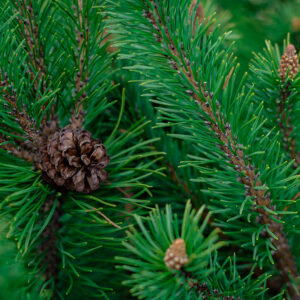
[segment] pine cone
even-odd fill
[[[44,147],[42,151],[40,166],[44,179],[49,183],[55,185],[63,190],[67,190],[88,193],[99,188],[100,183],[105,181],[107,178],[107,174],[105,170],[103,170],[108,164],[110,160],[105,148],[101,141],[92,138],[90,132],[77,128],[73,128],[69,125],[49,137],[47,146]]]
[[[294,78],[298,72],[299,70],[299,63],[295,48],[292,44],[289,44],[283,54],[281,58],[279,69],[279,75],[282,81],[285,81],[286,77],[286,74],[289,68],[289,72],[288,74],[290,78]]]
[[[186,265],[188,261],[188,257],[186,253],[186,249],[185,242],[184,240],[179,238],[180,239],[175,239],[171,246],[168,248],[165,254],[164,261],[166,265],[169,269],[177,270],[181,269],[184,265]]]

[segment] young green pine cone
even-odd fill
[[[165,254],[164,261],[166,265],[169,269],[177,270],[181,269],[184,265],[186,265],[188,261],[188,257],[186,253],[186,249],[185,242],[184,240],[179,238],[180,239],[175,239],[171,246],[168,248]]]
[[[289,44],[283,54],[281,58],[279,69],[279,75],[282,81],[285,81],[287,71],[290,78],[294,78],[297,73],[298,73],[299,69],[299,63],[295,48],[292,44]]]
[[[110,159],[103,144],[98,140],[92,138],[90,132],[77,128],[67,126],[49,137],[47,146],[43,148],[40,160],[40,166],[44,179],[49,183],[61,188],[63,190],[68,190],[87,193],[91,192],[99,188],[100,183],[105,181],[107,178],[107,174],[104,169],[108,164]]]

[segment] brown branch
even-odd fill
[[[59,266],[59,258],[57,254],[58,253],[57,246],[58,248],[57,241],[57,233],[60,229],[60,225],[59,220],[61,215],[60,206],[60,201],[57,201],[57,205],[52,216],[51,220],[44,230],[41,235],[42,242],[39,247],[40,254],[45,255],[43,261],[41,262],[41,266],[45,266],[45,270],[44,273],[46,277],[46,281],[50,280],[50,279],[54,278],[54,286],[57,281],[56,277],[59,271],[58,264]],[[44,202],[41,209],[42,213],[45,214],[45,218],[54,205],[55,197],[54,195],[49,195],[47,199]],[[55,295],[55,288],[53,288],[54,293]],[[54,295],[52,295],[52,296],[54,300]]]
[[[8,142],[6,138],[0,134],[0,148],[4,149],[5,150],[9,153],[17,157],[29,162],[33,163],[34,161],[32,153],[20,147],[17,147],[17,148],[11,143],[6,143]]]
[[[9,114],[13,116],[15,121],[17,122],[25,133],[25,137],[29,140],[34,147],[35,150],[39,148],[41,140],[36,130],[35,124],[31,120],[27,114],[26,110],[23,106],[20,111],[17,104],[17,97],[16,90],[14,90],[12,85],[9,82],[7,73],[2,74],[0,70],[0,75],[3,79],[0,83],[0,87],[2,87],[2,95],[5,101],[10,105],[12,110]]]
[[[80,30],[76,29],[77,33],[77,39],[78,46],[77,50],[79,54],[79,69],[76,75],[75,82],[76,90],[76,94],[78,98],[75,104],[75,108],[71,117],[71,122],[73,127],[82,127],[83,121],[84,120],[83,103],[82,103],[87,96],[86,92],[82,90],[86,87],[88,80],[88,76],[87,65],[84,64],[87,63],[86,57],[87,53],[87,46],[89,35],[89,31],[87,21],[87,11],[85,11],[85,15],[83,17],[83,0],[78,0],[78,9],[76,12],[79,22],[78,27],[79,25]]]
[[[238,173],[244,175],[238,179],[245,187],[245,191],[246,197],[252,197],[258,206],[257,211],[259,214],[259,222],[269,227],[270,231],[277,236],[277,240],[270,236],[270,240],[277,250],[272,253],[273,257],[280,272],[282,283],[286,283],[291,297],[295,297],[296,293],[289,276],[292,276],[295,280],[298,275],[296,264],[283,230],[282,224],[274,220],[275,216],[270,217],[270,213],[264,207],[274,212],[277,209],[271,205],[270,194],[266,192],[266,189],[260,189],[264,186],[259,177],[259,172],[257,173],[254,166],[249,161],[242,150],[244,147],[236,142],[231,131],[230,124],[226,124],[224,133],[218,125],[218,121],[221,121],[222,114],[218,109],[216,117],[211,107],[211,101],[213,94],[208,91],[205,83],[201,83],[200,88],[193,74],[191,66],[182,44],[180,45],[181,51],[180,54],[169,32],[168,27],[164,25],[155,2],[151,1],[154,8],[153,13],[152,11],[144,12],[150,23],[152,23],[157,35],[161,37],[163,36],[159,26],[164,30],[164,34],[168,37],[167,45],[173,56],[177,58],[181,65],[173,60],[171,62],[172,66],[177,69],[179,73],[185,76],[189,81],[195,92],[187,91],[199,105],[206,114],[210,121],[205,121],[219,141],[218,146],[223,152],[228,159],[228,161]],[[199,97],[202,93],[205,97]],[[185,61],[182,61],[182,56]]]

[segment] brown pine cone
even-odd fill
[[[105,181],[107,178],[107,174],[105,170],[103,170],[108,164],[110,159],[103,144],[97,139],[93,139],[88,131],[83,130],[79,128],[73,128],[69,125],[49,137],[47,146],[44,147],[42,151],[40,166],[44,179],[49,183],[61,188],[61,190],[68,190],[87,193],[91,192],[99,188],[100,183]]]
[[[287,71],[290,78],[294,78],[298,72],[299,70],[299,65],[298,56],[297,56],[295,47],[291,44],[289,44],[283,54],[281,58],[279,69],[279,75],[282,81],[285,81]]]

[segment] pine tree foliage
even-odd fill
[[[291,50],[288,58],[278,47],[273,47],[268,41],[264,54],[256,55],[252,65],[252,77],[258,77],[260,80],[256,83],[255,94],[257,103],[263,101],[264,103],[264,112],[268,121],[267,125],[269,130],[275,126],[277,134],[279,130],[280,140],[288,159],[295,159],[294,167],[298,169],[300,162],[300,148],[299,143],[300,138],[299,134],[300,130],[299,97],[299,61],[294,46],[290,45]],[[285,44],[283,49],[288,49]]]
[[[296,35],[289,36],[282,49],[269,43],[262,54],[255,54],[250,67],[250,76],[243,74],[234,54],[236,47],[230,40],[245,39],[232,14],[220,9],[229,3],[206,0],[119,0],[0,0],[0,218],[7,221],[4,242],[15,243],[17,254],[11,245],[3,251],[3,259],[15,257],[16,261],[10,264],[12,273],[16,269],[15,294],[8,275],[2,296],[19,299],[297,299],[299,295],[299,189],[299,66]],[[256,9],[268,8],[262,17],[272,13],[271,4],[258,0]],[[295,4],[292,0],[283,10],[290,15]],[[270,31],[273,25],[268,23],[262,30]],[[243,5],[253,6],[253,1],[244,1]],[[276,9],[283,6],[276,0]]]
[[[171,207],[167,206],[164,213],[157,208],[151,212],[149,217],[144,220],[136,216],[136,221],[139,227],[139,232],[134,228],[127,232],[128,240],[125,245],[131,255],[118,258],[124,265],[124,269],[132,274],[125,284],[131,286],[131,292],[142,299],[201,299],[205,296],[209,299],[251,299],[255,297],[262,298],[265,292],[263,286],[266,278],[260,277],[253,281],[250,274],[242,279],[237,271],[234,257],[226,259],[221,266],[214,251],[223,246],[224,242],[218,241],[218,229],[213,230],[210,234],[203,235],[210,216],[209,214],[203,219],[204,205],[197,211],[193,210],[190,202],[187,202],[182,221],[177,215],[173,215]],[[179,238],[186,244],[186,250],[188,257],[188,264],[178,270],[169,269],[164,261],[166,251],[173,241]]]
[[[104,279],[115,272],[111,262],[121,243],[122,228],[126,228],[132,214],[139,212],[145,203],[142,199],[144,195],[149,194],[149,185],[146,178],[153,173],[152,166],[159,154],[150,146],[159,139],[142,140],[141,135],[147,122],[143,120],[130,124],[125,133],[118,130],[124,112],[125,96],[118,101],[108,101],[105,95],[111,88],[109,66],[112,60],[106,49],[105,38],[103,17],[93,6],[91,1],[84,2],[80,1],[59,3],[52,1],[2,1],[1,10],[1,105],[1,167],[0,171],[1,215],[9,217],[9,229],[7,237],[16,241],[19,251],[18,258],[22,258],[30,268],[29,284],[24,288],[29,292],[41,277],[43,281],[39,286],[40,295],[46,298],[69,299],[84,297],[88,299],[106,297],[116,283],[113,279],[102,285]],[[87,128],[103,140],[111,159],[108,171],[110,175],[109,179],[98,191],[86,195],[58,190],[44,182],[39,169],[23,160],[35,163],[32,146],[39,149],[42,145],[37,144],[39,135],[48,117],[56,129],[60,125],[56,114],[62,123],[67,125],[69,117],[71,122],[83,123],[87,118]],[[115,118],[110,115],[112,107],[118,112]],[[88,103],[86,116],[83,110],[84,103]],[[69,26],[77,27],[78,33],[69,28]],[[48,133],[44,133],[47,139],[51,133],[50,128]]]
[[[156,126],[159,116],[150,101],[150,99],[144,92],[143,88],[137,84],[133,84],[137,79],[136,75],[127,71],[128,66],[124,66],[121,61],[116,61],[118,68],[122,68],[122,73],[125,74],[125,80],[115,74],[114,81],[121,85],[116,89],[112,90],[112,99],[120,97],[123,89],[126,91],[126,97],[128,104],[128,115],[124,115],[123,122],[129,125],[132,121],[136,122],[144,118],[148,123],[143,134],[143,139],[147,140],[160,138],[160,141],[152,145],[154,150],[159,151],[162,155],[161,159],[157,161],[154,168],[161,169],[163,175],[155,173],[153,185],[156,186],[158,181],[163,188],[153,188],[151,191],[152,195],[151,202],[163,205],[167,203],[172,203],[172,208],[181,211],[183,210],[187,199],[190,198],[194,205],[199,205],[199,200],[201,196],[198,183],[191,182],[190,178],[195,176],[194,170],[186,168],[177,168],[181,160],[185,158],[185,154],[189,151],[189,145],[183,143],[179,140],[175,140],[169,137],[164,129]]]
[[[280,275],[291,296],[296,292],[295,281],[297,277],[297,267],[285,233],[291,234],[298,232],[299,224],[293,198],[299,189],[299,175],[290,175],[292,162],[286,162],[280,154],[280,145],[277,137],[270,133],[264,136],[263,104],[255,105],[253,101],[253,88],[244,88],[245,76],[240,82],[236,75],[238,67],[232,55],[230,46],[225,50],[222,43],[226,34],[220,37],[218,28],[209,34],[208,30],[213,22],[212,18],[206,18],[197,28],[194,35],[191,24],[195,17],[195,11],[189,16],[190,1],[183,1],[179,4],[172,0],[164,2],[158,1],[129,1],[116,7],[118,19],[123,20],[122,27],[118,27],[120,38],[119,46],[126,49],[135,63],[130,69],[145,76],[143,83],[154,104],[159,106],[162,121],[157,124],[163,127],[175,125],[186,132],[170,135],[194,146],[193,152],[189,156],[190,160],[183,163],[184,166],[197,168],[199,176],[193,180],[207,185],[202,192],[209,193],[211,200],[207,206],[216,213],[215,224],[222,227],[225,234],[229,236],[234,244],[242,248],[241,261],[257,261],[260,268],[276,277]],[[128,59],[128,53],[120,57]],[[289,205],[289,210],[285,209]]]

